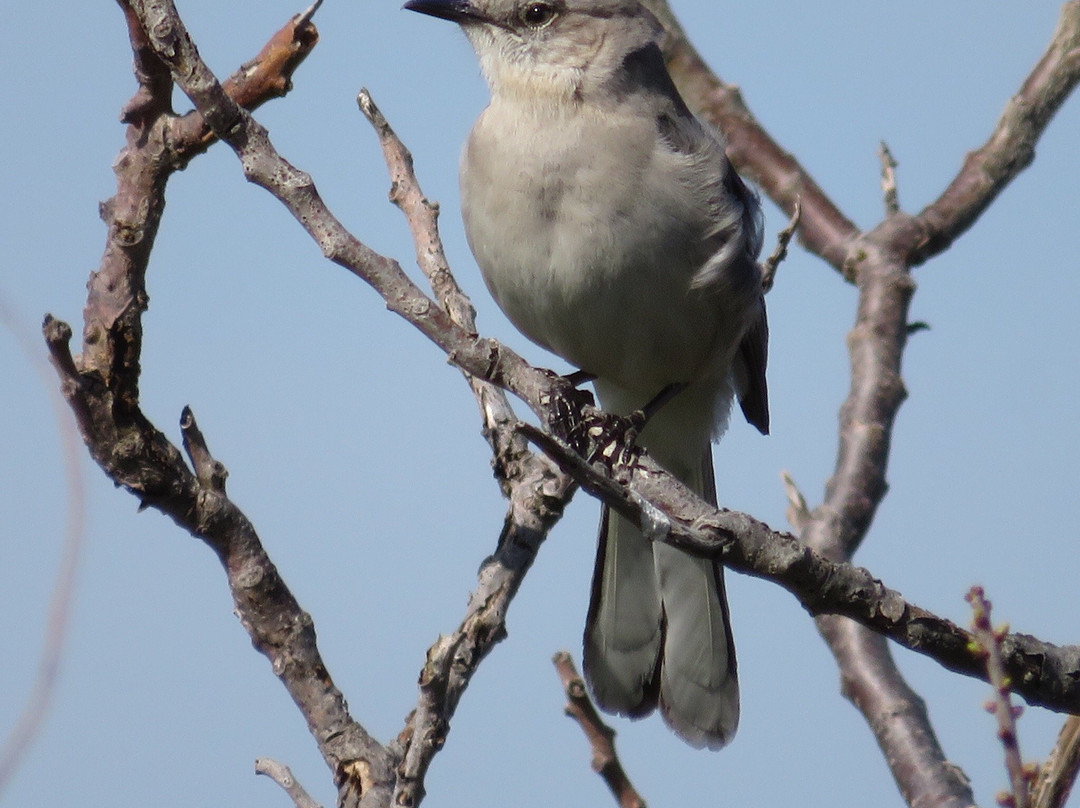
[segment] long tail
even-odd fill
[[[721,748],[732,738],[738,725],[739,705],[736,665],[721,567],[714,561],[694,557],[667,545],[650,542],[633,523],[604,508],[584,645],[584,670],[595,700],[606,710],[631,716],[643,716],[657,707],[675,732],[695,747]],[[706,499],[715,504],[715,484],[707,441],[697,461],[684,465],[660,461]]]

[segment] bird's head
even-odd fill
[[[547,95],[581,95],[611,79],[621,67],[627,56],[656,41],[660,32],[659,22],[636,0],[409,0],[404,8],[458,23],[472,43],[493,94],[522,92],[529,98],[537,99]]]

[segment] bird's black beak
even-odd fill
[[[477,16],[469,0],[409,0],[404,5],[405,9],[452,21],[459,23]]]

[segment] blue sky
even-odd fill
[[[246,511],[295,594],[315,618],[324,657],[358,720],[382,740],[395,736],[415,701],[415,680],[431,641],[457,626],[479,563],[495,546],[503,511],[469,391],[439,353],[351,275],[326,262],[281,206],[243,179],[232,153],[219,144],[170,181],[166,214],[150,267],[141,399],[148,416],[175,440],[181,407],[191,405],[215,455],[228,466],[230,495]],[[917,604],[967,623],[963,592],[981,582],[995,603],[995,619],[1054,643],[1076,642],[1078,612],[1076,355],[1080,340],[1075,234],[1080,226],[1080,101],[1067,103],[1039,145],[1036,161],[949,252],[917,270],[912,316],[932,326],[912,338],[903,363],[908,392],[895,432],[888,494],[858,561]],[[259,755],[284,761],[319,801],[334,804],[331,782],[297,711],[232,614],[224,577],[212,552],[114,487],[84,458],[89,512],[69,641],[48,723],[4,797],[6,805],[287,805],[285,794],[251,771]],[[0,425],[0,609],[8,633],[0,676],[0,732],[12,726],[30,688],[61,547],[68,498],[49,385],[18,345],[21,338],[42,359],[37,323],[46,311],[79,326],[87,276],[97,265],[106,236],[96,206],[113,193],[112,162],[124,139],[117,113],[134,89],[123,18],[114,3],[15,4],[5,15],[10,36],[1,53],[0,299],[18,324],[0,331],[6,414]],[[985,136],[1051,36],[1057,2],[947,2],[720,3],[674,0],[673,7],[712,66],[740,88],[757,117],[861,227],[882,217],[876,149],[884,138],[898,160],[900,202],[912,213],[931,201]],[[541,363],[567,369],[513,332],[487,296],[463,239],[456,186],[457,154],[487,94],[466,41],[452,26],[400,10],[398,3],[327,1],[316,18],[323,40],[297,74],[295,92],[258,112],[284,156],[313,175],[326,201],[360,238],[414,271],[406,223],[386,201],[388,182],[375,138],[353,101],[365,85],[412,150],[426,193],[439,202],[450,264],[478,307],[480,328]],[[729,590],[743,693],[743,721],[734,745],[718,754],[690,750],[654,719],[614,722],[625,767],[650,804],[902,806],[868,728],[839,693],[837,669],[795,599],[768,583],[731,575]],[[566,718],[550,656],[563,647],[579,655],[598,507],[580,494],[545,546],[509,615],[509,637],[486,661],[465,697],[428,779],[429,805],[611,805],[578,729]],[[735,422],[716,452],[720,502],[785,528],[781,470],[791,472],[812,505],[819,503],[835,456],[837,411],[849,385],[844,337],[853,322],[854,290],[817,259],[795,248],[770,296],[772,437]],[[992,719],[981,709],[990,689],[897,648],[898,663],[927,703],[946,754],[968,773],[984,806],[1006,782]],[[278,0],[231,4],[192,0],[179,7],[204,56],[221,77],[252,56],[297,7]],[[1019,725],[1025,755],[1042,758],[1051,745],[1061,718],[1030,709]],[[784,217],[767,206],[768,245]]]

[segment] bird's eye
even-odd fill
[[[524,24],[532,28],[537,29],[541,28],[547,25],[554,19],[557,14],[556,8],[553,4],[546,2],[530,2],[523,5],[519,13],[519,17]]]

